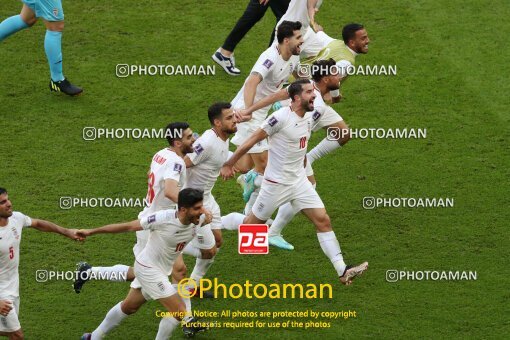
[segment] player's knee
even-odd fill
[[[216,248],[221,248],[222,244],[223,244],[223,240],[221,235],[215,234],[214,237],[215,235]],[[216,254],[216,250],[215,248],[215,252]]]
[[[16,331],[9,334],[9,340],[22,340],[24,339],[24,335],[22,329],[20,329]]]
[[[135,306],[125,302],[124,300],[121,305],[121,310],[124,314],[129,315],[136,313],[137,309],[138,311],[138,306]]]
[[[30,27],[31,27],[37,22],[37,18],[35,17],[23,17],[22,15],[22,19],[25,23],[26,24]]]
[[[183,266],[178,266],[173,268],[172,273],[172,278],[177,282],[179,282],[186,277],[187,272],[187,268],[185,264],[181,265]]]
[[[213,247],[213,248],[205,250],[201,250],[202,259],[212,259],[216,254],[216,247]]]
[[[331,221],[329,215],[325,214],[316,219],[316,229],[321,232],[327,232],[332,230],[331,225]]]
[[[239,172],[242,174],[246,174],[247,172],[251,170],[251,167],[245,166],[240,164],[236,164],[235,167],[238,171]]]
[[[51,24],[47,25],[47,27],[50,31],[63,32],[64,28],[64,21],[59,21],[57,22],[51,22]]]

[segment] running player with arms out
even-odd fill
[[[269,158],[260,193],[249,215],[245,216],[238,213],[232,213],[222,218],[223,225],[230,225],[234,229],[241,224],[261,224],[271,217],[274,211],[283,204],[290,202],[295,209],[303,212],[312,222],[315,226],[319,242],[323,251],[332,263],[340,279],[341,284],[350,285],[355,277],[361,275],[368,267],[367,261],[355,267],[347,266],[344,262],[339,243],[332,228],[330,219],[319,196],[306,176],[304,167],[307,145],[312,129],[312,113],[316,96],[313,85],[309,80],[299,80],[288,86],[288,92],[291,99],[291,106],[283,108],[275,112],[263,122],[261,126],[233,155],[224,165],[221,170],[221,175],[226,180],[234,175],[233,167],[236,161],[251,148],[254,144],[263,139],[269,137]]]
[[[47,29],[44,42],[44,46],[51,74],[50,82],[49,86],[51,91],[62,92],[68,95],[73,96],[81,94],[83,90],[77,86],[73,85],[64,77],[62,69],[62,50],[61,43],[64,26],[64,14],[61,0],[23,0],[23,6],[20,14],[8,18],[0,23],[0,42],[9,36],[21,30],[32,26],[37,22],[38,18],[42,18]]]
[[[172,313],[173,317],[165,317],[161,319],[156,337],[157,340],[168,339],[175,328],[179,326],[181,320],[186,313],[186,307],[178,292],[176,284],[172,285],[168,277],[171,273],[174,262],[181,254],[182,250],[194,237],[197,231],[212,221],[212,214],[203,207],[203,191],[188,188],[180,191],[178,195],[178,209],[161,210],[151,215],[130,222],[108,225],[98,228],[77,231],[81,237],[87,237],[100,233],[116,233],[149,230],[150,236],[147,245],[136,257],[134,266],[136,289],[132,286],[126,298],[111,309],[102,322],[93,332],[83,334],[81,340],[94,340],[101,339],[118,325],[128,316],[135,313],[148,300],[158,300],[166,310]]]
[[[0,188],[0,336],[5,336],[12,340],[16,340],[25,339],[18,319],[20,303],[19,290],[19,274],[18,269],[19,265],[21,236],[24,228],[30,227],[45,232],[51,232],[63,235],[73,240],[83,240],[83,238],[77,235],[77,230],[63,228],[51,222],[39,219],[33,219],[19,212],[13,212],[12,205],[7,192],[5,188]]]

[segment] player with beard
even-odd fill
[[[349,70],[354,68],[356,57],[360,54],[367,54],[370,40],[364,26],[358,23],[351,23],[343,27],[342,32],[342,40],[332,38],[322,31],[318,31],[311,40],[318,40],[320,44],[314,43],[310,43],[312,46],[321,45],[322,49],[315,55],[308,56],[307,58],[301,60],[301,64],[306,65],[311,65],[316,61],[333,58],[337,64],[340,75],[340,80],[342,84],[347,80]],[[326,101],[330,101],[334,103],[338,102],[341,98],[340,89],[332,91],[329,95],[324,96]],[[311,76],[312,69],[307,76]]]
[[[110,309],[101,324],[91,333],[84,333],[81,340],[97,340],[103,338],[130,315],[136,313],[145,302],[151,300],[158,300],[172,316],[161,318],[156,339],[160,340],[169,338],[173,331],[188,312],[184,302],[178,294],[178,288],[176,284],[171,284],[168,277],[171,274],[174,262],[181,254],[183,249],[193,238],[200,229],[211,222],[212,216],[210,212],[203,207],[203,191],[189,188],[179,191],[177,200],[178,204],[177,209],[160,210],[142,218],[129,222],[108,225],[93,229],[78,230],[78,235],[85,238],[100,233],[117,233],[147,230],[151,233],[146,246],[137,256],[134,267],[136,287],[132,285],[125,299]],[[200,330],[206,330],[203,326]]]
[[[19,293],[19,274],[18,270],[19,266],[21,237],[23,229],[29,227],[45,232],[51,232],[60,234],[74,240],[83,240],[77,234],[77,230],[63,228],[51,222],[38,219],[33,219],[19,212],[14,212],[6,189],[0,187],[0,336],[5,336],[11,339],[24,339],[23,333],[18,319],[19,315],[20,300]]]
[[[278,41],[260,55],[252,70],[250,75],[232,102],[232,106],[237,110],[250,107],[254,103],[280,90],[291,74],[297,70],[302,41],[301,23],[297,22],[284,21],[278,27],[276,36]],[[236,167],[242,174],[247,173],[245,177],[240,176],[241,180],[245,179],[243,198],[247,203],[245,211],[249,211],[258,194],[261,182],[259,175],[263,174],[267,161],[267,152],[268,148],[266,140],[261,140],[255,145],[237,162]],[[238,125],[238,131],[232,139],[232,143],[238,146],[242,145],[260,125],[266,117],[271,106],[267,105],[253,112],[250,120]]]
[[[219,102],[210,106],[208,110],[208,118],[212,128],[204,132],[193,145],[194,151],[184,158],[185,163],[188,170],[187,177],[184,187],[198,189],[204,191],[204,207],[212,213],[212,223],[199,229],[193,241],[186,246],[183,253],[196,257],[196,262],[190,277],[198,284],[212,264],[216,255],[219,251],[223,241],[221,230],[222,226],[220,208],[213,195],[212,191],[220,172],[221,167],[229,157],[229,136],[238,131],[232,108],[230,103]]]
[[[270,146],[269,150],[268,165],[265,172],[261,190],[252,210],[248,216],[237,213],[232,213],[222,218],[222,223],[234,229],[241,224],[261,224],[268,220],[276,209],[284,204],[289,202],[295,210],[302,211],[312,222],[316,228],[318,240],[323,251],[332,263],[340,279],[341,284],[350,285],[355,277],[361,275],[368,267],[367,261],[355,267],[347,266],[344,262],[339,243],[332,229],[331,222],[321,199],[306,176],[305,169],[307,144],[312,130],[315,93],[313,84],[308,80],[303,79],[292,83],[288,88],[288,92],[291,99],[291,106],[283,108],[275,112],[265,120],[259,129],[242,145],[235,152],[224,165],[221,170],[221,174],[224,179],[233,178],[235,162],[243,155],[256,143],[268,137]]]

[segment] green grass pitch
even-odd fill
[[[358,58],[360,64],[398,65],[398,76],[351,77],[343,90],[344,101],[334,105],[351,127],[427,128],[427,139],[393,140],[370,139],[349,141],[348,145],[314,164],[319,189],[348,262],[356,263],[366,260],[371,264],[367,273],[350,287],[341,286],[332,267],[320,249],[313,226],[301,215],[286,228],[285,237],[297,247],[291,253],[272,248],[266,256],[238,256],[236,233],[224,231],[224,246],[207,276],[228,283],[258,282],[267,283],[330,283],[334,285],[333,299],[222,299],[193,302],[196,310],[297,311],[301,310],[328,311],[356,310],[357,318],[331,320],[329,329],[213,329],[197,339],[409,338],[502,338],[509,333],[509,174],[509,62],[510,8],[506,0],[486,1],[374,1],[352,2],[327,0],[316,18],[329,34],[337,38],[344,23],[363,22],[371,38],[370,52]],[[174,120],[188,121],[198,133],[208,129],[206,111],[211,102],[233,99],[259,54],[265,49],[275,20],[270,12],[251,30],[235,51],[242,77],[230,77],[217,67],[215,76],[135,76],[124,79],[115,77],[115,64],[214,64],[210,58],[244,10],[246,1],[117,1],[65,1],[66,26],[63,39],[64,71],[71,81],[85,88],[85,94],[77,99],[48,93],[49,74],[43,48],[44,30],[42,23],[8,38],[0,44],[0,106],[2,163],[0,186],[8,188],[15,210],[68,227],[88,228],[137,218],[138,208],[59,209],[60,196],[105,197],[144,197],[146,190],[146,172],[153,153],[166,144],[164,140],[103,140],[87,142],[81,138],[85,126],[159,128]],[[21,323],[27,339],[76,339],[99,324],[108,310],[125,296],[130,286],[126,283],[90,282],[78,296],[68,281],[35,282],[36,269],[72,270],[76,262],[84,259],[95,265],[133,264],[134,234],[98,235],[79,245],[60,237],[27,229],[23,234],[20,269]],[[151,301],[109,335],[108,339],[151,339],[156,335],[159,319],[154,315],[161,305]],[[454,208],[383,208],[364,210],[361,203],[364,196],[389,197],[454,197]],[[389,270],[476,270],[477,281],[412,281],[386,282],[385,273]],[[238,184],[219,180],[213,191],[223,213],[241,210],[243,205]],[[1,1],[0,21],[20,11],[20,1]],[[314,134],[311,146],[324,138],[325,132]],[[189,272],[195,262],[187,257]],[[180,330],[172,338],[182,338]]]

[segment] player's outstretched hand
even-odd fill
[[[78,241],[84,241],[85,239],[85,238],[78,234],[79,230],[77,229],[68,229],[67,232],[66,236],[71,239]]]
[[[233,167],[232,166],[224,165],[220,170],[220,174],[224,180],[227,180],[231,178],[235,175],[235,171]]]
[[[91,235],[89,229],[81,229],[76,231],[77,236],[81,238],[81,240],[85,240],[85,238]]]
[[[5,300],[0,300],[0,315],[5,316],[7,316],[12,308],[12,302]]]
[[[234,115],[236,122],[236,123],[240,123],[245,122],[251,119],[250,111],[246,109],[235,109],[234,111]]]

